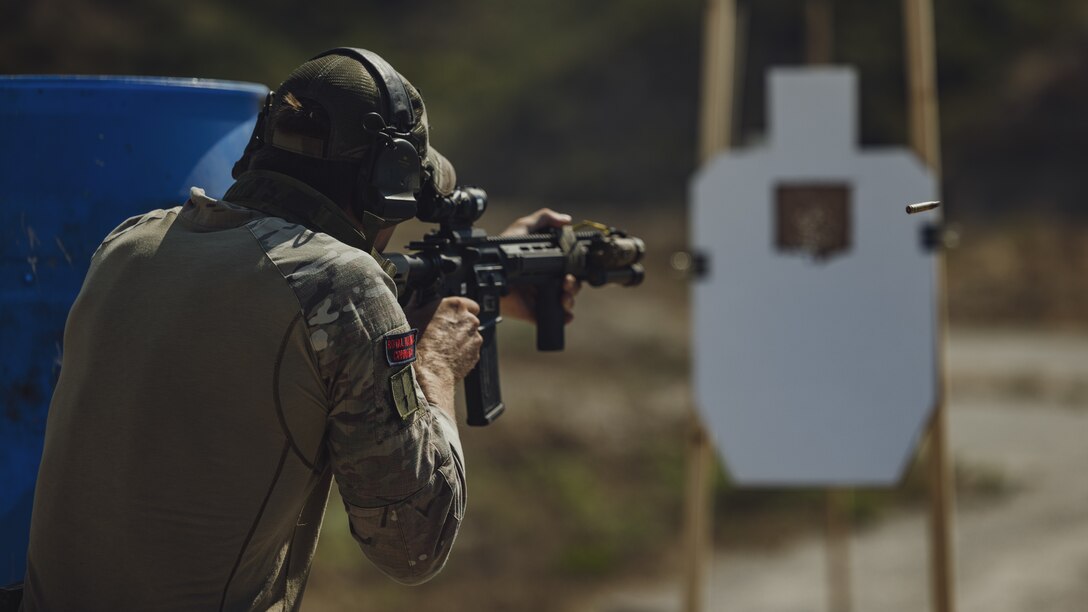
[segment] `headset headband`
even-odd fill
[[[332,55],[346,56],[357,60],[371,76],[377,87],[379,95],[385,99],[385,118],[378,113],[370,114],[378,125],[363,118],[363,128],[374,135],[376,139],[360,165],[352,207],[362,207],[362,194],[371,194],[365,208],[357,208],[356,213],[364,224],[364,235],[371,239],[377,230],[415,216],[417,204],[415,194],[420,190],[423,177],[421,157],[410,132],[416,122],[407,86],[401,76],[381,57],[365,49],[342,47],[330,50],[313,57],[309,61]],[[237,179],[250,168],[252,155],[266,144],[272,146],[272,126],[265,124],[272,110],[274,93],[270,93],[241,159],[233,166],[232,175]]]
[[[399,132],[408,132],[414,123],[413,119],[414,115],[408,93],[403,81],[400,76],[391,65],[378,55],[368,50],[359,48],[339,47],[322,53],[310,59],[312,60],[331,55],[342,55],[352,57],[361,63],[372,76],[376,75],[381,78],[375,80],[386,101],[386,109],[389,121]]]

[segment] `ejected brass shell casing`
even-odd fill
[[[906,210],[907,214],[914,214],[934,209],[940,206],[940,201],[927,201],[929,202],[924,202],[907,205]]]

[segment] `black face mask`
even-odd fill
[[[343,208],[322,193],[291,175],[270,170],[252,170],[242,174],[224,196],[224,200],[302,225],[314,231],[325,233],[344,243],[374,255],[373,242],[376,231],[366,228],[362,232],[354,225]]]
[[[342,207],[352,206],[355,199],[355,184],[359,166],[357,162],[345,161],[326,161],[274,147],[268,146],[255,153],[249,170],[268,170],[290,176],[308,185]]]

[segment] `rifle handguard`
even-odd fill
[[[471,224],[486,210],[486,192],[471,188],[443,197],[424,198],[420,205],[419,219],[439,223],[441,228],[408,245],[414,254],[386,254],[403,306],[415,293],[422,300],[448,296],[466,296],[480,303],[480,332],[483,339],[479,361],[464,381],[469,426],[490,425],[505,409],[499,381],[496,326],[501,320],[499,313],[500,298],[513,287],[530,286],[536,289],[537,349],[543,351],[558,351],[564,348],[565,313],[562,301],[564,280],[568,274],[593,286],[608,284],[631,286],[642,283],[644,271],[640,261],[645,251],[644,241],[602,224],[586,222],[580,225],[589,231],[569,226],[528,235],[490,236]]]

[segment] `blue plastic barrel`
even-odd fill
[[[0,268],[0,391],[4,407],[0,417],[0,586],[23,578],[32,501],[48,406],[60,368],[64,322],[86,274],[90,257],[103,237],[125,218],[156,208],[168,208],[185,202],[190,185],[202,186],[215,198],[231,185],[230,168],[243,150],[267,91],[263,85],[209,80],[141,77],[0,76],[0,229],[2,257]]]

